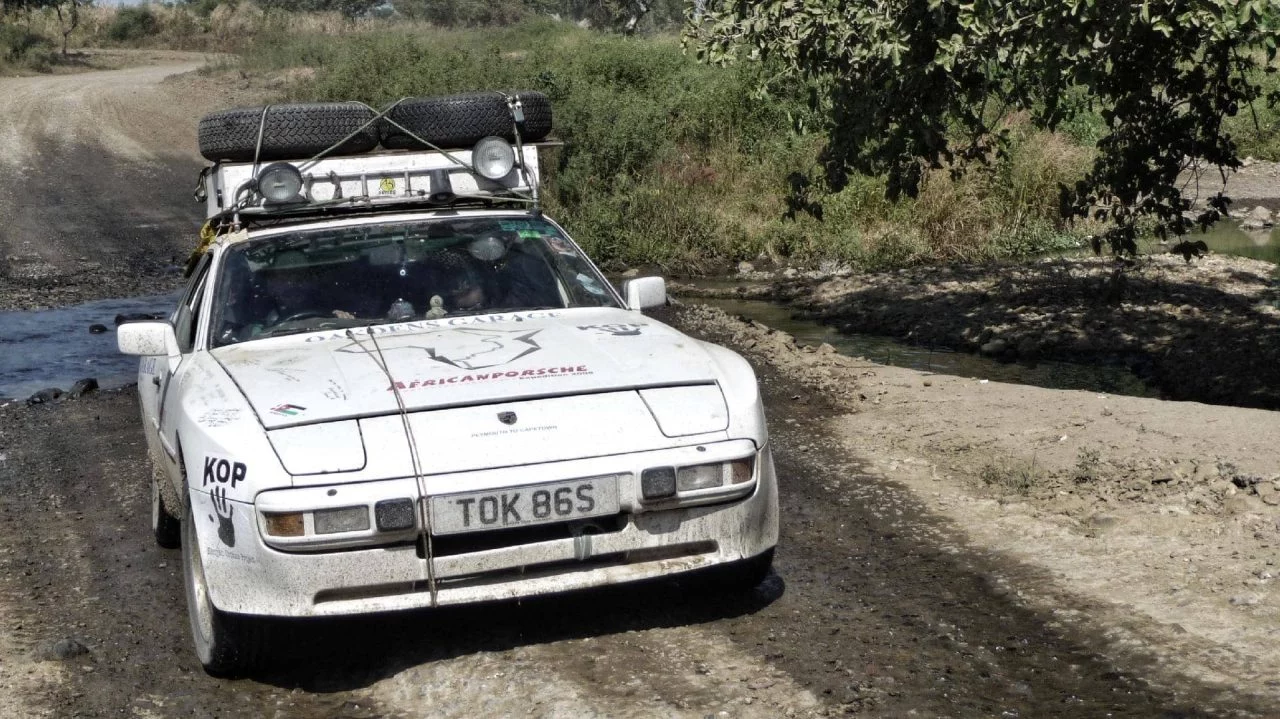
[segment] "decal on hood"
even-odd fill
[[[520,379],[533,379],[574,375],[580,376],[593,374],[585,364],[574,366],[562,366],[544,367],[522,370],[501,371],[489,373],[472,373],[439,378],[416,379],[409,382],[395,381],[394,386],[387,386],[387,392],[394,389],[405,390],[497,380]]]
[[[459,328],[428,333],[414,338],[413,342],[384,350],[387,355],[396,352],[425,352],[430,359],[452,367],[468,370],[480,370],[508,364],[543,349],[533,338],[542,330],[502,330],[483,328]],[[340,348],[339,352],[367,354],[368,349],[354,341],[350,346]]]
[[[306,410],[306,407],[287,403],[272,407],[270,411],[275,414],[282,416],[295,416]]]
[[[576,328],[582,331],[590,331],[599,334],[605,334],[615,336],[639,336],[642,332],[642,328],[647,327],[647,324],[641,323],[613,323],[615,324],[581,325]]]

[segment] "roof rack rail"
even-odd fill
[[[471,149],[442,149],[388,116],[404,99],[398,101],[377,112],[363,125],[311,158],[275,161],[264,168],[259,160],[262,132],[270,106],[263,108],[259,120],[258,144],[252,162],[217,162],[202,170],[194,197],[206,203],[206,217],[218,221],[294,217],[344,212],[512,203],[539,207],[539,148],[561,146],[559,142],[524,143],[521,138],[524,121],[520,95],[502,95],[511,114],[514,146],[498,136],[484,137]],[[334,157],[328,156],[351,138],[378,121],[390,125],[431,150],[413,151],[385,151],[362,155]]]

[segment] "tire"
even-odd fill
[[[456,95],[408,99],[396,106],[387,116],[419,136],[441,148],[469,148],[484,137],[495,136],[514,142],[514,122],[505,97],[498,92],[481,92]],[[534,142],[548,135],[552,128],[552,114],[550,102],[544,94],[534,91],[512,91],[506,94],[519,96],[525,117],[521,141]],[[386,149],[429,149],[391,124],[384,121],[381,142]]]
[[[353,103],[301,103],[270,105],[263,121],[263,106],[230,109],[207,114],[200,122],[198,128],[198,144],[203,158],[212,161],[250,162],[254,160],[258,139],[260,120],[263,124],[261,153],[257,159],[264,161],[309,158],[329,148],[373,118],[375,114],[365,106]],[[360,154],[374,149],[378,141],[377,123],[373,123],[359,132],[331,154],[336,155]]]
[[[167,549],[175,549],[181,545],[181,520],[170,508],[178,506],[167,473],[163,468],[153,461],[151,483],[151,526],[157,546]]]
[[[201,559],[191,506],[189,501],[182,525],[182,561],[188,612],[196,654],[206,672],[216,677],[237,677],[264,666],[267,654],[268,640],[265,621],[224,613],[215,607],[209,597]]]

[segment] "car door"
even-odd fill
[[[152,381],[156,391],[156,426],[160,443],[169,459],[176,467],[177,457],[177,413],[180,400],[178,389],[181,385],[181,377],[191,366],[190,358],[198,345],[198,332],[201,326],[212,262],[207,253],[196,269],[171,320],[174,327],[179,353],[177,358],[156,358],[156,366]]]

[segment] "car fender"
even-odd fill
[[[716,365],[720,375],[719,380],[729,412],[728,437],[733,438],[745,438],[753,440],[758,447],[764,447],[768,441],[768,433],[763,406],[755,373],[749,363],[740,355],[726,348],[707,342],[700,341],[700,345]]]

